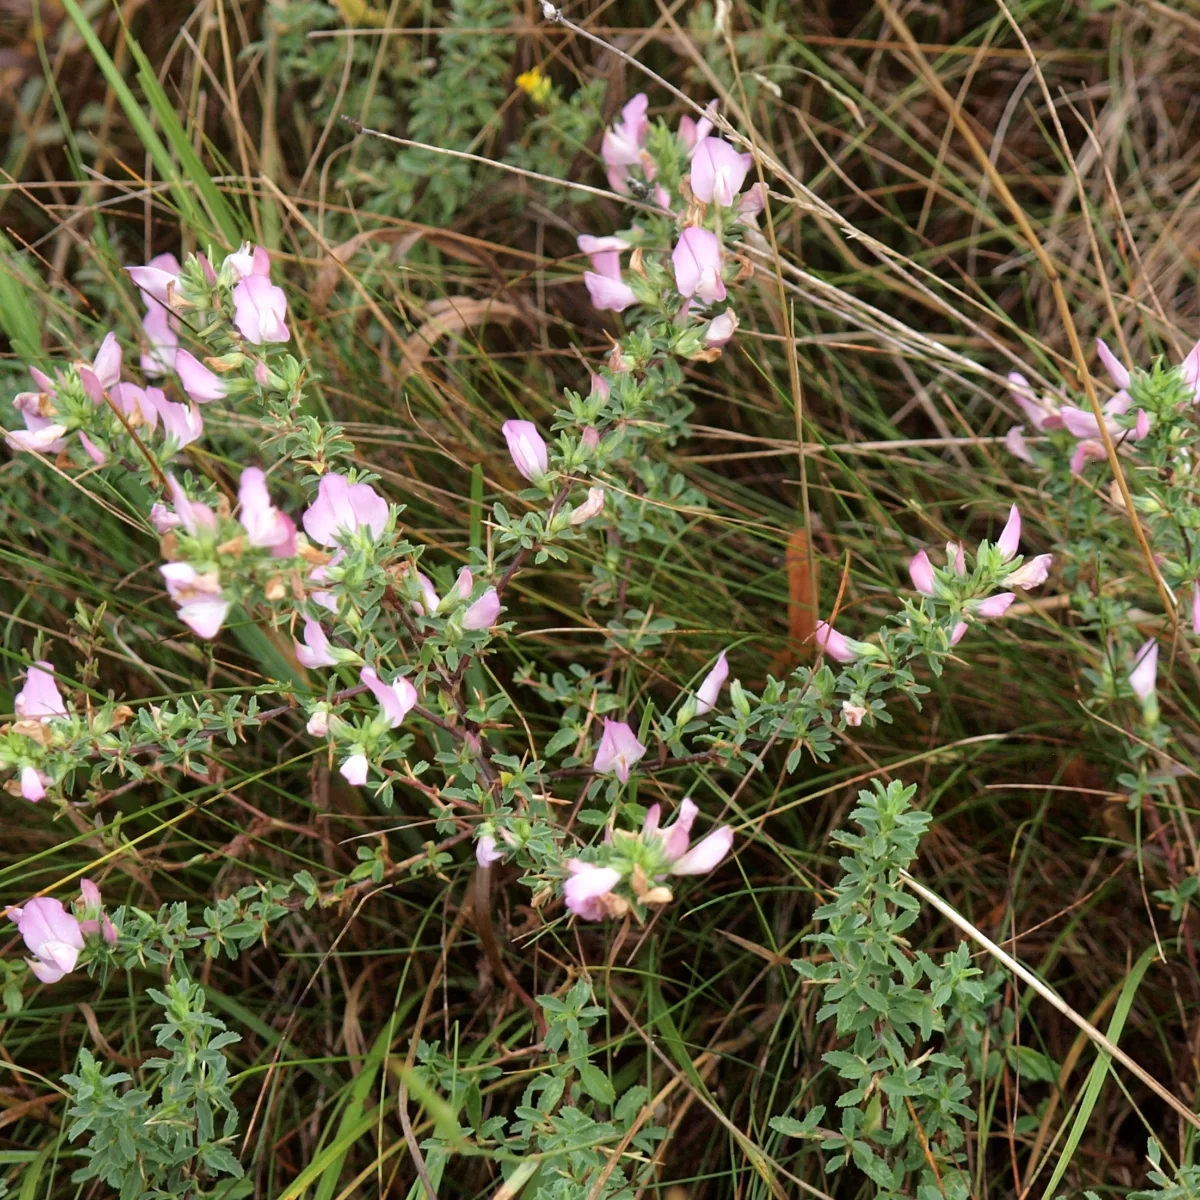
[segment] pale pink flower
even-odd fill
[[[1005,592],[993,595],[982,600],[970,602],[970,608],[973,614],[982,619],[993,619],[1002,616],[1015,599],[1015,593]]]
[[[1044,583],[1048,575],[1053,556],[1049,554],[1037,555],[1002,580],[1002,585],[1006,587],[1014,587],[1027,590],[1037,587]]]
[[[470,569],[465,566],[460,569],[454,584],[444,600],[438,603],[437,608],[452,607],[458,603],[463,603],[469,600],[474,587],[474,576]]]
[[[171,562],[159,568],[171,597],[178,604],[178,617],[201,638],[211,639],[217,635],[231,605],[221,594],[218,574],[214,571],[198,572],[187,562]]]
[[[191,400],[201,404],[225,397],[229,388],[218,375],[208,368],[187,350],[180,348],[175,353],[174,367],[182,386]]]
[[[567,908],[580,918],[587,920],[602,920],[608,913],[603,900],[622,879],[620,872],[612,868],[585,863],[578,859],[569,859],[566,865],[571,874],[564,884],[564,898]]]
[[[173,476],[168,474],[167,481],[175,511],[183,528],[192,535],[198,535],[201,531],[215,532],[219,526],[215,513],[206,505],[200,502],[191,501]]]
[[[605,490],[601,487],[593,487],[588,490],[587,498],[570,512],[569,523],[573,526],[581,525],[602,511],[605,501]]]
[[[53,664],[44,660],[37,660],[28,670],[25,683],[14,699],[14,712],[20,719],[45,722],[54,717],[65,717],[68,712],[55,681]]]
[[[762,182],[756,182],[738,199],[738,222],[757,229],[757,215],[765,209],[768,196],[766,185]]]
[[[628,183],[630,166],[640,165],[649,179],[654,174],[653,161],[642,151],[650,128],[647,115],[648,99],[644,93],[638,93],[622,109],[621,119],[605,132],[601,147],[601,155],[606,167],[609,182],[614,191],[624,195],[630,194]]]
[[[1069,464],[1071,472],[1076,475],[1080,475],[1088,461],[1098,461],[1106,459],[1107,453],[1102,443],[1092,439],[1086,439],[1078,442],[1071,456]]]
[[[38,979],[48,984],[57,982],[74,969],[84,945],[83,935],[77,920],[59,900],[46,897],[31,900],[19,908],[9,910],[8,915],[15,921],[26,946],[34,957],[29,962],[30,968]]]
[[[364,786],[367,782],[369,771],[368,760],[364,754],[358,753],[350,756],[339,766],[339,772],[352,786]]]
[[[691,169],[690,178],[693,195],[704,203],[714,203],[721,207],[732,207],[753,162],[752,155],[738,152],[732,145],[718,137],[707,137],[698,143],[691,157]]]
[[[159,397],[163,395],[160,389],[144,389],[137,385],[127,381],[122,381],[113,386],[109,392],[110,399],[117,408],[130,422],[135,428],[142,424],[151,430],[156,430],[159,418],[158,404],[150,399],[150,391],[158,392]]]
[[[77,362],[75,365],[84,389],[94,402],[98,404],[103,402],[104,393],[119,382],[122,368],[122,349],[114,332],[109,332],[104,338],[92,363]]]
[[[1010,391],[1015,400],[1037,432],[1044,432],[1063,428],[1060,400],[1048,395],[1038,396],[1029,382],[1020,372],[1012,371],[1007,378]]]
[[[146,399],[152,411],[156,412],[162,422],[164,433],[173,438],[177,449],[181,449],[195,441],[202,435],[204,426],[200,410],[195,403],[184,404],[169,402],[160,388],[150,387],[145,390]]]
[[[1155,694],[1156,686],[1158,651],[1158,644],[1156,638],[1150,638],[1138,649],[1135,660],[1136,664],[1128,676],[1129,685],[1139,699],[1144,702],[1148,700]]]
[[[46,791],[46,784],[50,782],[48,777],[42,772],[31,766],[26,766],[21,769],[20,780],[20,788],[22,797],[31,802],[37,802],[44,798]]]
[[[706,874],[714,870],[728,854],[732,845],[734,833],[731,826],[721,826],[711,832],[684,854],[671,863],[669,870],[670,874],[678,876]]]
[[[371,690],[392,728],[398,727],[418,701],[418,695],[412,683],[404,676],[398,675],[391,684],[385,684],[379,677],[373,668],[364,665],[360,674],[361,682]]]
[[[81,430],[79,434],[81,445],[88,456],[96,465],[101,466],[107,462],[107,454],[85,433]]]
[[[161,503],[156,502],[150,510],[149,519],[153,527],[160,535],[180,526],[181,521],[178,515]]]
[[[242,278],[233,291],[232,296],[235,310],[234,325],[246,340],[255,344],[288,342],[291,334],[286,324],[287,306],[286,294],[262,274],[251,274]]]
[[[631,287],[623,282],[619,276],[615,279],[589,271],[584,273],[584,282],[588,289],[593,306],[600,311],[608,311],[621,312],[637,302],[637,298]]]
[[[305,668],[312,669],[337,665],[338,660],[330,652],[330,643],[320,623],[312,618],[306,618],[304,624],[304,642],[293,639],[296,659]]]
[[[148,378],[157,377],[172,369],[178,344],[178,333],[179,321],[164,305],[147,296],[147,312],[143,319],[143,330],[148,348],[142,352],[140,361],[143,374]]]
[[[234,282],[240,281],[248,276],[257,276],[270,277],[270,258],[265,248],[249,243],[243,243],[237,251],[227,255],[223,265],[228,268]]]
[[[726,291],[721,275],[721,243],[714,233],[696,226],[688,226],[680,236],[672,255],[676,283],[679,293],[685,297],[697,296],[705,304],[725,299]]]
[[[247,534],[249,545],[259,548],[271,548],[275,557],[290,557],[295,554],[296,532],[294,522],[271,503],[264,472],[258,468],[245,468],[242,473],[239,487],[240,521]]]
[[[696,715],[705,715],[715,707],[721,690],[730,674],[725,651],[719,653],[715,664],[702,681],[695,694]]]
[[[1200,341],[1198,341],[1181,362],[1180,367],[1181,376],[1186,385],[1190,388],[1193,394],[1193,404],[1200,400]]]
[[[848,663],[856,661],[860,656],[850,640],[839,633],[827,622],[822,621],[817,624],[815,632],[815,642],[820,650],[839,662]]]
[[[923,595],[931,597],[935,596],[935,579],[933,566],[926,552],[922,549],[910,561],[908,569],[914,588]]]
[[[329,726],[329,711],[324,708],[318,708],[309,718],[306,724],[306,731],[311,737],[324,738],[328,736]]]
[[[847,726],[852,727],[860,727],[869,710],[862,706],[853,704],[850,700],[844,700],[842,704],[842,714]]]
[[[482,868],[487,868],[504,857],[504,852],[497,848],[496,839],[490,835],[484,835],[476,841],[475,850],[478,865]]]
[[[685,797],[681,803],[676,819],[671,825],[660,830],[658,828],[660,810],[658,805],[651,806],[647,813],[642,835],[644,839],[657,835],[661,839],[663,853],[666,858],[673,862],[681,857],[687,852],[690,841],[691,830],[699,809],[689,797]]]
[[[711,320],[706,328],[704,336],[705,345],[711,348],[717,348],[724,347],[733,337],[740,323],[733,309],[729,308]]]
[[[345,476],[330,472],[321,479],[317,498],[304,514],[302,520],[305,531],[311,539],[321,545],[332,546],[341,538],[365,526],[376,540],[383,532],[389,516],[389,504],[368,484],[350,484]]]
[[[6,440],[11,447],[17,450],[35,453],[57,452],[65,446],[63,439],[68,431],[65,426],[55,423],[46,423],[35,429],[15,430],[6,432]]]
[[[966,576],[965,551],[962,543],[949,542],[946,544],[947,564],[959,578]]]
[[[599,774],[615,773],[622,784],[628,781],[631,769],[646,754],[646,748],[639,740],[627,723],[614,721],[604,718],[603,734],[594,759],[593,768]]]
[[[523,420],[508,420],[502,426],[502,432],[505,436],[512,461],[521,475],[532,482],[539,482],[548,471],[548,452],[546,443],[532,422]]]
[[[481,597],[468,607],[462,617],[462,625],[465,630],[475,631],[489,629],[499,617],[501,607],[499,598],[495,588],[490,586]]]
[[[86,906],[94,908],[102,905],[102,898],[100,890],[93,880],[85,877],[81,882],[80,886],[81,892],[81,898]]]
[[[680,118],[678,136],[690,155],[702,141],[709,136],[713,127],[712,117],[716,115],[718,101],[714,98],[706,107],[705,114],[697,121],[687,114]]]
[[[1033,457],[1027,446],[1024,436],[1024,425],[1011,426],[1005,437],[1005,444],[1010,453],[1019,459],[1030,464],[1034,463]]]
[[[421,601],[413,601],[413,607],[419,614],[428,615],[434,614],[440,606],[441,601],[432,582],[424,573],[417,571],[415,577],[422,597]]]
[[[631,243],[617,236],[597,236],[582,234],[577,237],[577,244],[581,252],[587,254],[590,258],[594,269],[599,273],[619,278],[619,253],[630,248]]]
[[[153,257],[147,265],[124,268],[128,275],[143,293],[148,305],[152,300],[169,309],[175,307],[172,303],[179,283],[180,265],[173,254],[165,254]]]
[[[967,622],[960,620],[955,624],[950,633],[949,643],[952,647],[958,644],[966,633],[969,627]]]

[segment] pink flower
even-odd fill
[[[993,619],[1002,616],[1015,599],[1015,593],[1005,592],[993,595],[982,600],[971,602],[970,607],[973,614],[982,619]]]
[[[190,399],[198,403],[204,403],[223,398],[227,393],[227,386],[215,373],[203,364],[185,349],[177,349],[175,357],[174,366],[180,382]]]
[[[1131,376],[1129,369],[1117,359],[1103,339],[1097,339],[1097,354],[1117,388],[1123,391],[1129,387]]]
[[[960,620],[955,624],[950,633],[949,643],[952,647],[958,644],[966,633],[969,627],[967,622]]]
[[[1028,380],[1020,372],[1012,371],[1007,377],[1010,391],[1018,405],[1031,423],[1035,431],[1044,432],[1063,428],[1063,420],[1061,414],[1059,401],[1049,396],[1037,396]]]
[[[1024,563],[1016,570],[1003,579],[1002,584],[1006,587],[1015,587],[1026,590],[1039,586],[1046,581],[1053,556],[1049,554],[1042,554]]]
[[[46,423],[35,429],[31,428],[9,431],[6,436],[7,443],[14,449],[34,453],[58,452],[66,445],[62,440],[68,431],[64,425],[53,423]]]
[[[481,868],[486,868],[504,858],[504,852],[497,849],[496,839],[490,835],[484,835],[477,840],[475,846],[477,862]]]
[[[581,252],[590,256],[594,271],[613,278],[619,278],[619,252],[629,249],[631,244],[624,239],[614,236],[603,236],[599,237],[585,234],[577,236],[577,244]]]
[[[604,718],[603,734],[594,759],[593,768],[599,774],[615,773],[622,784],[628,781],[631,768],[646,754],[646,748],[638,739],[628,724],[624,722],[618,722]]]
[[[475,631],[491,628],[499,616],[501,605],[495,587],[489,587],[482,596],[467,608],[462,618],[463,629]]]
[[[670,865],[669,870],[673,876],[708,874],[726,857],[731,848],[734,836],[732,826],[721,826],[714,830]]]
[[[1069,464],[1071,472],[1076,475],[1081,474],[1087,462],[1105,460],[1107,453],[1102,443],[1095,440],[1088,439],[1078,442],[1071,456]]]
[[[868,712],[868,708],[854,704],[849,700],[844,700],[842,704],[842,714],[847,727],[860,727]]]
[[[697,715],[705,715],[715,707],[721,691],[729,675],[729,669],[726,657],[726,651],[722,650],[718,656],[716,663],[706,676],[695,693],[696,711]]]
[[[768,195],[766,185],[761,182],[755,182],[746,192],[742,194],[738,202],[738,222],[752,227],[757,228],[756,216],[765,209]]]
[[[130,277],[144,294],[148,303],[153,300],[169,309],[176,307],[172,302],[175,296],[179,283],[179,265],[174,256],[169,254],[154,257],[148,265],[124,268]]]
[[[369,484],[350,484],[345,476],[330,472],[321,479],[317,498],[304,514],[302,520],[305,531],[311,539],[321,545],[332,546],[341,538],[365,526],[376,540],[383,532],[389,516],[389,505]]]
[[[364,754],[359,753],[349,756],[341,765],[338,772],[353,786],[364,786],[367,782],[369,771],[368,760]]]
[[[44,983],[56,983],[75,968],[80,953],[84,948],[83,935],[77,920],[59,900],[43,897],[31,900],[20,908],[9,910],[9,917],[15,921],[26,946],[34,957],[28,964],[36,977]]]
[[[234,323],[239,332],[248,341],[255,344],[287,342],[291,336],[286,324],[287,306],[286,296],[282,289],[270,283],[268,278],[260,274],[244,276],[234,289],[232,295],[235,311]]]
[[[753,162],[752,155],[738,152],[732,145],[718,137],[707,137],[698,143],[692,155],[690,180],[693,194],[704,203],[714,203],[721,207],[729,207],[733,205]]]
[[[407,678],[398,675],[391,684],[384,684],[372,667],[364,666],[360,674],[361,682],[369,688],[379,703],[392,728],[398,727],[418,701],[418,695],[413,685]]]
[[[721,243],[714,233],[696,226],[689,226],[681,234],[672,255],[677,288],[683,297],[697,296],[705,304],[725,299],[726,289],[721,277]]]
[[[115,333],[109,332],[104,338],[92,364],[82,363],[75,364],[78,373],[85,390],[95,403],[102,403],[104,393],[119,382],[122,368],[122,350]]]
[[[680,118],[678,135],[685,148],[691,153],[695,151],[696,147],[711,133],[713,126],[712,117],[716,115],[717,101],[715,97],[706,107],[705,114],[697,121],[687,114]]]
[[[413,601],[413,607],[419,614],[430,615],[434,614],[440,606],[441,601],[431,580],[423,572],[416,571],[415,576],[422,597],[421,601]]]
[[[586,500],[571,511],[568,522],[573,526],[581,525],[600,513],[603,509],[605,501],[605,490],[601,487],[593,487],[588,490]]]
[[[564,884],[564,897],[567,908],[579,917],[586,920],[601,920],[608,914],[604,899],[621,880],[621,873],[613,868],[585,863],[578,859],[569,859],[566,865],[571,874]]]
[[[196,404],[173,403],[167,400],[161,389],[151,387],[146,389],[145,395],[151,410],[156,412],[162,422],[164,433],[174,439],[176,448],[181,449],[198,439],[203,434],[203,420],[199,409]]]
[[[1034,459],[1026,444],[1023,433],[1024,425],[1011,426],[1005,436],[1005,444],[1010,453],[1026,463],[1033,464]]]
[[[306,730],[310,736],[324,738],[328,736],[329,724],[329,712],[323,707],[313,712],[306,723]]]
[[[1181,362],[1180,367],[1181,376],[1185,384],[1193,391],[1193,404],[1200,400],[1200,341],[1198,341]]]
[[[167,475],[168,487],[171,493],[173,505],[182,527],[190,534],[197,535],[203,532],[216,532],[218,525],[217,518],[211,509],[203,503],[191,501],[173,476]]]
[[[102,902],[102,898],[100,890],[93,880],[86,878],[81,881],[80,887],[81,891],[81,898],[86,906],[94,908],[100,906]]]
[[[171,562],[159,568],[171,597],[179,606],[178,617],[201,638],[211,639],[217,635],[231,605],[222,595],[218,576],[215,571],[201,573],[186,562]]]
[[[619,274],[615,279],[589,271],[584,273],[584,282],[588,289],[591,300],[595,308],[600,311],[608,311],[621,312],[637,302],[637,297],[631,288],[621,280]]]
[[[274,557],[290,557],[295,554],[296,532],[294,522],[271,503],[263,470],[256,468],[247,468],[242,471],[239,489],[240,521],[247,534],[250,545],[259,548],[272,548]]]
[[[181,525],[181,520],[177,515],[164,505],[156,502],[150,510],[149,519],[155,530],[161,535]]]
[[[20,789],[23,798],[32,802],[39,802],[46,795],[46,785],[50,780],[44,773],[31,766],[26,766],[21,769],[20,782]]]
[[[922,550],[911,559],[909,565],[909,572],[914,588],[923,595],[932,597],[936,594],[934,570],[926,552]]]
[[[223,266],[228,268],[234,282],[239,281],[249,276],[270,277],[270,260],[268,252],[262,247],[243,242],[238,251],[226,255]]]
[[[685,797],[681,803],[679,812],[673,824],[659,831],[658,826],[660,809],[658,805],[653,805],[648,811],[643,830],[643,839],[656,835],[660,837],[664,855],[672,862],[686,854],[690,841],[690,833],[699,810],[691,798]]]
[[[733,337],[739,325],[738,317],[730,307],[710,321],[705,331],[704,338],[706,346],[719,348],[725,346]]]
[[[144,389],[130,382],[124,381],[117,384],[109,390],[110,398],[118,409],[129,421],[134,428],[143,425],[152,430],[157,428],[159,413],[157,404],[150,400],[149,390],[162,394],[160,389]]]
[[[101,466],[107,462],[107,454],[85,433],[81,430],[79,433],[80,441],[84,449],[88,456],[96,465]]]
[[[140,361],[143,374],[148,378],[157,377],[172,369],[178,342],[179,320],[163,305],[156,300],[147,297],[147,312],[143,319],[143,330],[148,347],[142,354]]]
[[[52,664],[44,660],[37,660],[29,669],[23,686],[14,699],[15,714],[21,719],[45,722],[54,717],[64,717],[68,713],[54,678]]]
[[[547,445],[532,422],[521,420],[508,420],[502,426],[502,432],[505,436],[512,461],[521,475],[532,482],[539,482],[549,470]]]
[[[311,618],[306,618],[304,624],[304,643],[294,639],[294,650],[298,662],[307,669],[312,669],[337,665],[338,660],[330,652],[330,643],[319,622]]]
[[[1137,651],[1136,664],[1128,676],[1128,682],[1137,697],[1144,702],[1154,696],[1156,689],[1157,661],[1158,657],[1158,644],[1156,638],[1149,638]]]
[[[614,191],[624,195],[630,194],[628,183],[630,166],[640,165],[649,179],[653,176],[653,163],[642,152],[649,130],[649,123],[647,115],[648,99],[644,93],[638,93],[622,109],[621,119],[605,132],[601,147],[601,155],[606,167],[609,182]]]
[[[848,663],[856,661],[860,656],[854,646],[858,645],[839,633],[824,620],[816,625],[815,642],[820,650],[839,662]]]

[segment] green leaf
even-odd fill
[[[595,1100],[610,1107],[615,1102],[615,1092],[612,1084],[606,1073],[592,1063],[585,1063],[579,1070],[581,1084],[586,1092]]]

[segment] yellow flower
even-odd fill
[[[544,75],[537,66],[517,76],[515,81],[518,88],[527,94],[535,103],[544,106],[548,103],[553,88],[553,84],[550,78]]]

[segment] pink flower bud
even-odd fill
[[[1134,428],[1130,436],[1130,440],[1143,440],[1148,436],[1151,428],[1151,419],[1149,414],[1143,409],[1139,409],[1137,415]]]
[[[923,595],[931,597],[935,595],[935,585],[934,568],[926,553],[923,549],[910,559],[909,572],[914,588]]]
[[[949,642],[951,646],[957,645],[966,633],[969,627],[967,622],[961,620],[956,623],[951,631]]]
[[[249,545],[259,548],[273,548],[277,557],[291,557],[295,552],[295,527],[292,521],[271,504],[265,474],[259,468],[247,468],[242,471],[239,489],[240,521],[247,534]]]
[[[1116,386],[1120,389],[1127,389],[1131,380],[1131,376],[1129,371],[1112,352],[1103,339],[1097,339],[1097,353]]]
[[[996,544],[1003,560],[1008,560],[1015,556],[1018,552],[1021,533],[1021,517],[1016,504],[1011,506],[1009,517]]]
[[[43,799],[46,793],[45,784],[48,780],[44,774],[31,766],[26,766],[21,769],[20,782],[21,797],[35,803]]]
[[[495,862],[502,860],[504,856],[504,852],[497,849],[496,839],[490,835],[484,835],[477,840],[475,846],[477,862],[481,868],[487,868]]]
[[[821,651],[838,661],[844,663],[855,662],[860,656],[852,646],[851,640],[844,637],[825,621],[817,623],[815,634],[815,642]]]
[[[721,690],[730,674],[726,658],[726,651],[722,650],[719,654],[715,665],[708,673],[695,693],[696,715],[705,715],[715,707]]]
[[[631,769],[646,754],[646,748],[638,739],[628,724],[624,722],[618,722],[605,718],[603,725],[603,734],[593,762],[593,769],[600,774],[615,773],[622,784],[628,781]]]
[[[6,441],[13,449],[34,453],[57,452],[63,448],[63,438],[67,432],[67,428],[60,424],[51,423],[43,425],[36,429],[15,430],[7,432]]]
[[[583,430],[580,436],[580,441],[581,445],[590,451],[597,449],[600,443],[600,435],[598,430],[593,426],[587,426]]]
[[[1155,695],[1158,653],[1158,644],[1156,638],[1150,638],[1137,651],[1135,666],[1128,676],[1128,682],[1138,699],[1145,702]]]
[[[705,345],[709,347],[723,347],[732,339],[739,325],[738,319],[734,311],[730,307],[709,322],[704,335]]]
[[[993,619],[1002,616],[1007,610],[1015,598],[1014,593],[1006,592],[996,594],[979,601],[972,602],[971,607],[974,614],[981,619]]]
[[[509,420],[503,424],[502,429],[512,461],[521,475],[532,482],[539,482],[548,471],[548,453],[546,444],[532,422],[521,420]]]

